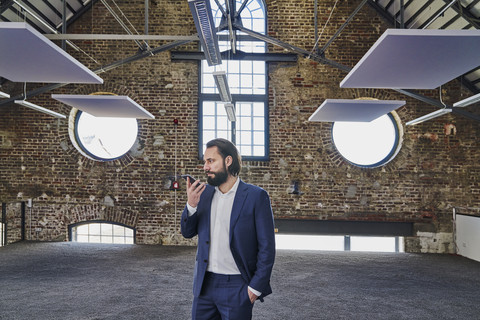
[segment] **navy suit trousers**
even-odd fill
[[[250,301],[248,294],[248,286],[240,275],[223,275],[207,272],[205,277],[200,295],[194,298],[192,309],[192,320],[248,320],[252,318],[252,313],[253,305]]]

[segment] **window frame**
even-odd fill
[[[235,105],[236,111],[238,102],[262,102],[264,105],[264,156],[250,156],[242,155],[242,160],[247,161],[270,161],[270,151],[269,144],[270,140],[269,121],[269,83],[268,74],[269,68],[267,60],[261,60],[265,62],[265,68],[264,72],[265,78],[265,90],[264,94],[232,94],[232,99],[231,103]],[[221,102],[219,93],[202,93],[202,79],[203,73],[202,62],[204,59],[198,61],[198,120],[198,154],[199,160],[203,160],[203,138],[204,134],[203,113],[203,106],[204,102]],[[231,126],[229,135],[230,134],[232,138],[232,143],[237,144],[237,122],[230,122]],[[247,35],[237,33],[237,43],[241,41],[252,41],[265,42]],[[265,15],[263,19],[265,33],[267,29],[267,11],[265,1],[261,0],[256,1],[262,4]],[[237,58],[233,55],[227,60],[255,61],[256,59]],[[219,37],[223,42],[226,35],[220,33]],[[265,53],[267,53],[268,47],[265,43]],[[248,10],[246,5],[243,10]],[[236,0],[233,1],[236,6]],[[253,126],[251,131],[253,134]]]

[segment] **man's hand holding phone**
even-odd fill
[[[190,206],[194,208],[196,208],[199,202],[201,194],[202,194],[206,187],[205,183],[198,181],[200,180],[195,180],[192,176],[187,174],[188,175],[181,175],[181,177],[185,179],[187,183],[187,196],[188,200],[187,201]]]

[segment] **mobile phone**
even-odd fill
[[[192,184],[194,183],[196,179],[190,175],[188,174],[181,175],[182,179],[183,177],[188,183],[187,178],[190,178],[190,183]]]

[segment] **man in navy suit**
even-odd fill
[[[198,244],[194,274],[192,320],[223,319],[221,320],[242,320],[251,319],[253,304],[258,299],[263,302],[263,298],[271,293],[270,281],[275,255],[274,221],[269,197],[266,191],[256,186],[244,183],[238,176],[241,168],[241,157],[236,147],[227,139],[215,139],[207,143],[204,155],[204,170],[207,176],[208,185],[197,180],[193,183],[187,179],[187,204],[182,214],[181,231],[184,238],[191,238],[198,235]]]

